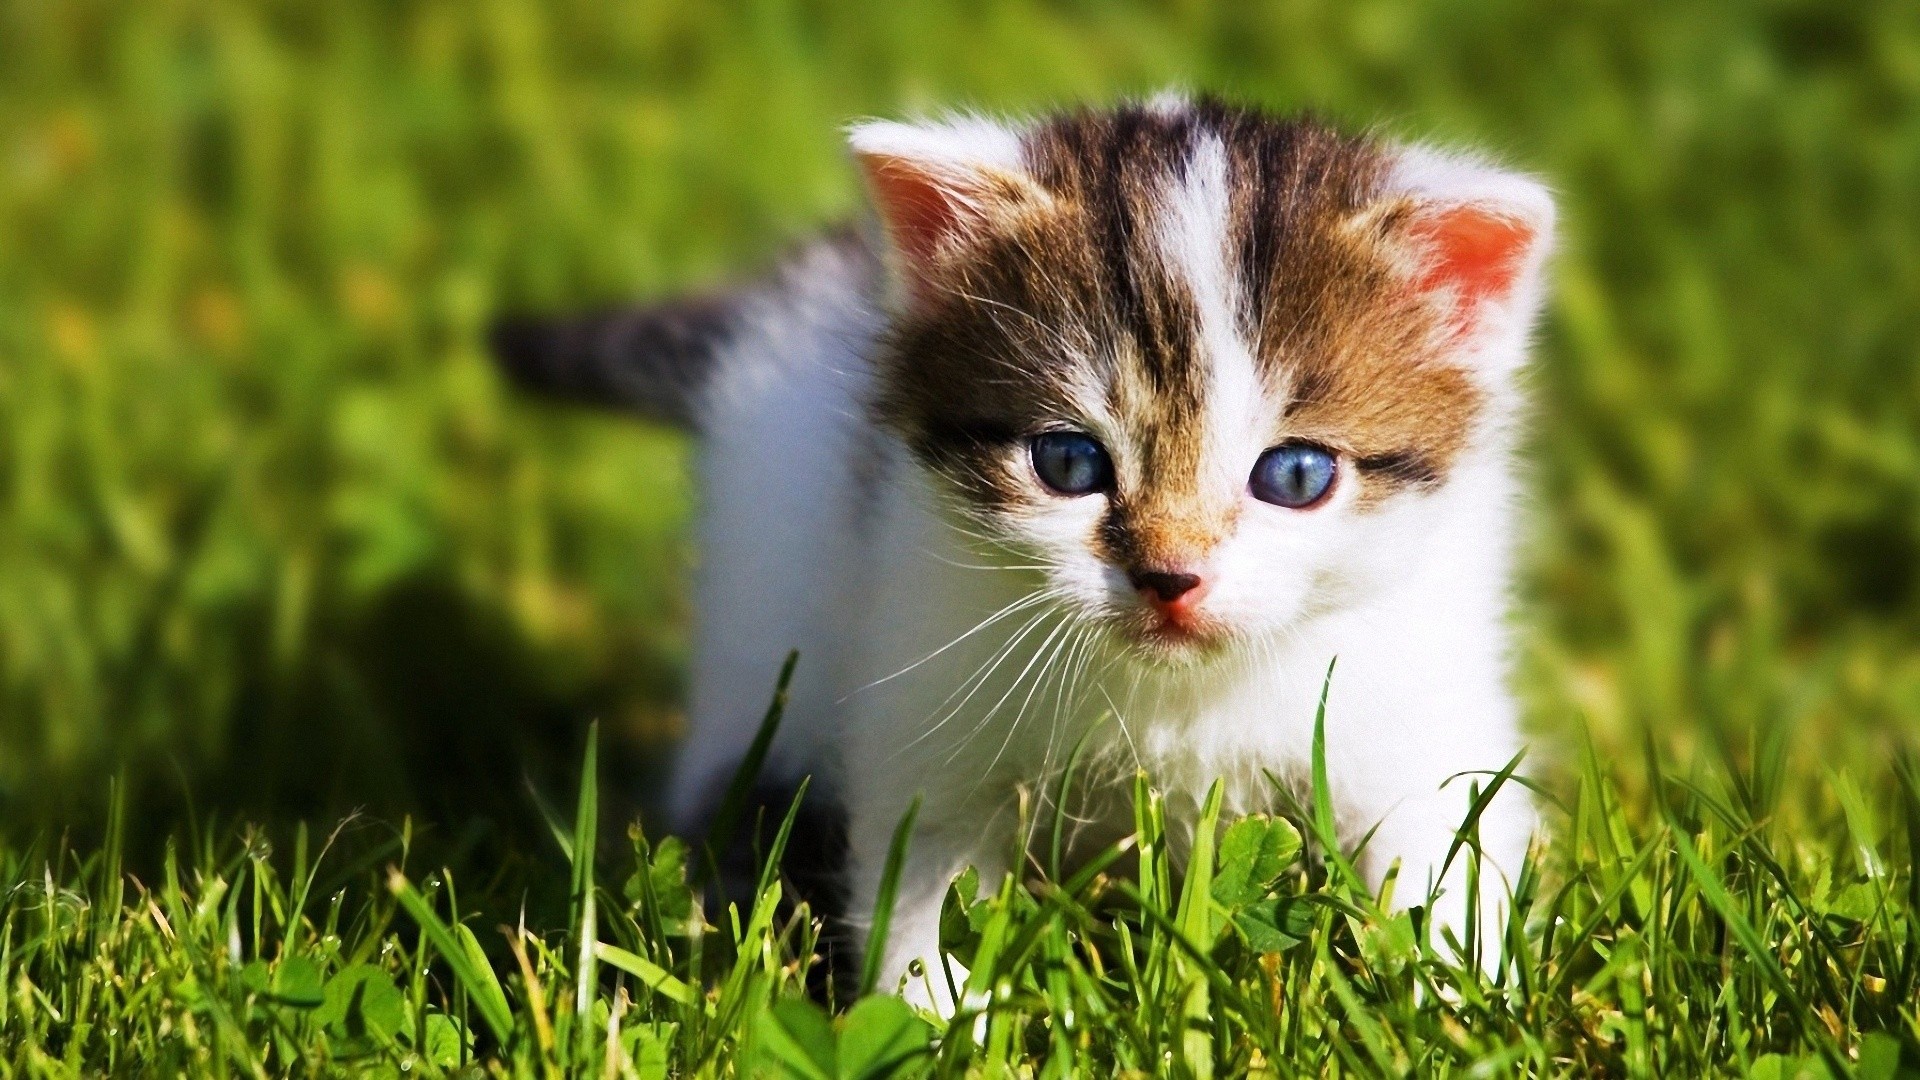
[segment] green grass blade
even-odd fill
[[[1212,890],[1220,813],[1224,790],[1222,783],[1217,780],[1209,787],[1195,829],[1175,922],[1186,936],[1195,942],[1210,944],[1214,937]]]
[[[772,742],[778,731],[789,697],[791,683],[799,655],[796,651],[789,653],[781,668],[774,693],[753,740],[731,780],[709,829],[706,839],[710,864],[735,839],[754,786],[763,768]]]
[[[911,839],[912,831],[920,806],[920,798],[916,796],[897,825],[892,837],[875,904],[872,923],[865,945],[859,990],[862,997],[872,992],[878,984],[900,879]]]
[[[801,778],[771,845],[762,855],[762,867],[756,887],[756,897],[766,895],[775,882],[793,830],[812,783],[812,777]]]
[[[502,987],[470,931],[466,932],[463,939],[455,934],[467,928],[458,924],[451,928],[441,920],[425,897],[396,869],[389,872],[387,886],[402,908],[406,910],[451,969],[497,1040],[504,1045],[510,1041],[513,1031],[512,1014]]]
[[[1331,683],[1337,664],[1337,656],[1329,663],[1316,707],[1311,753],[1312,790],[1310,803],[1311,817],[1309,823],[1320,846],[1323,858],[1338,880],[1342,880],[1356,891],[1366,892],[1364,881],[1341,847],[1336,813],[1333,805],[1326,758],[1325,726]]]
[[[539,787],[528,778],[525,785],[528,796],[547,831],[564,859],[571,864],[574,857],[574,847],[573,840],[563,818]]]
[[[633,976],[647,988],[680,1005],[693,1006],[698,999],[698,994],[691,986],[671,972],[647,959],[629,951],[606,943],[594,943],[591,947],[596,957],[601,961]]]
[[[1798,1022],[1807,1027],[1813,1016],[1766,941],[1745,917],[1719,877],[1702,858],[1682,827],[1673,822],[1672,834],[1676,849],[1701,892],[1782,999],[1789,1003]],[[1824,1034],[1808,1030],[1817,1050],[1834,1077],[1848,1076],[1850,1072]]]
[[[1456,857],[1476,832],[1477,825],[1486,810],[1496,796],[1514,776],[1516,770],[1526,755],[1526,750],[1519,751],[1500,769],[1494,774],[1485,788],[1475,791],[1466,816],[1458,829],[1439,870],[1435,875],[1435,884],[1444,880]],[[1448,777],[1449,783],[1458,777]]]
[[[599,725],[597,720],[590,724],[584,753],[572,844],[572,877],[570,893],[571,927],[578,943],[574,1012],[579,1021],[577,1035],[583,1039],[590,1036],[589,1026],[583,1021],[588,1017],[597,984],[595,944],[599,937],[595,885],[595,865],[598,848],[597,831],[599,813],[597,785],[597,749]]]

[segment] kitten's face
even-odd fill
[[[973,174],[942,165],[932,197],[890,158],[866,161],[897,249],[903,294],[875,408],[954,498],[968,528],[1038,566],[1055,601],[1156,658],[1190,658],[1282,632],[1353,601],[1376,577],[1397,513],[1417,500],[1447,499],[1456,466],[1489,424],[1500,381],[1473,355],[1490,347],[1519,348],[1511,317],[1482,301],[1504,301],[1530,254],[1515,223],[1496,214],[1469,214],[1465,261],[1434,258],[1435,218],[1395,183],[1392,151],[1303,122],[1282,123],[1205,104],[1072,116],[1015,134],[986,127],[947,132],[993,162]],[[974,183],[956,210],[937,201],[959,178]]]

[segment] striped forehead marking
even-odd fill
[[[1439,482],[1481,402],[1469,377],[1447,365],[1423,363],[1431,328],[1396,277],[1392,257],[1353,223],[1380,208],[1392,160],[1386,148],[1303,119],[1283,120],[1206,101],[1061,114],[1020,130],[1018,164],[1045,204],[1001,222],[943,269],[943,301],[912,312],[893,329],[883,367],[878,413],[927,459],[959,466],[988,504],[1016,504],[1027,496],[1005,447],[1027,434],[1077,420],[1106,427],[1123,466],[1139,473],[1115,495],[1119,512],[1142,512],[1196,495],[1201,487],[1235,491],[1268,439],[1302,437],[1346,451],[1378,492]]]

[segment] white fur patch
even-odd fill
[[[1502,215],[1525,221],[1542,240],[1552,235],[1556,212],[1551,195],[1543,184],[1533,177],[1497,167],[1476,156],[1419,145],[1401,147],[1388,181],[1389,190],[1406,193],[1422,201],[1444,204],[1484,206]]]
[[[988,170],[1015,172],[1022,168],[1022,148],[1018,128],[985,116],[958,113],[928,120],[912,122],[878,120],[864,121],[848,127],[848,144],[857,155],[908,160],[934,173],[960,176]]]
[[[1238,283],[1229,265],[1231,196],[1226,148],[1210,134],[1196,144],[1184,175],[1163,194],[1155,235],[1164,260],[1187,285],[1195,302],[1199,332],[1196,338],[1206,370],[1204,483],[1234,493],[1239,489],[1262,447],[1263,429],[1272,417],[1252,350],[1239,331],[1235,313],[1239,306]]]

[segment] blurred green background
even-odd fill
[[[848,118],[965,105],[1015,111],[1184,85],[1491,151],[1545,176],[1560,193],[1566,228],[1533,385],[1538,405],[1520,667],[1531,714],[1550,746],[1586,730],[1624,762],[1648,745],[1683,758],[1703,746],[1795,755],[1809,813],[1826,801],[1826,766],[1879,766],[1920,727],[1920,4],[1909,3],[1119,2],[1064,0],[616,2],[61,2],[0,0],[0,820],[6,829],[96,820],[110,776],[121,772],[150,827],[196,812],[326,816],[357,805],[441,821],[529,820],[522,780],[563,785],[590,717],[602,718],[628,799],[642,804],[675,729],[685,656],[686,447],[668,433],[519,400],[497,380],[480,345],[489,318],[504,310],[579,308],[723,280],[859,205],[837,132]]]

